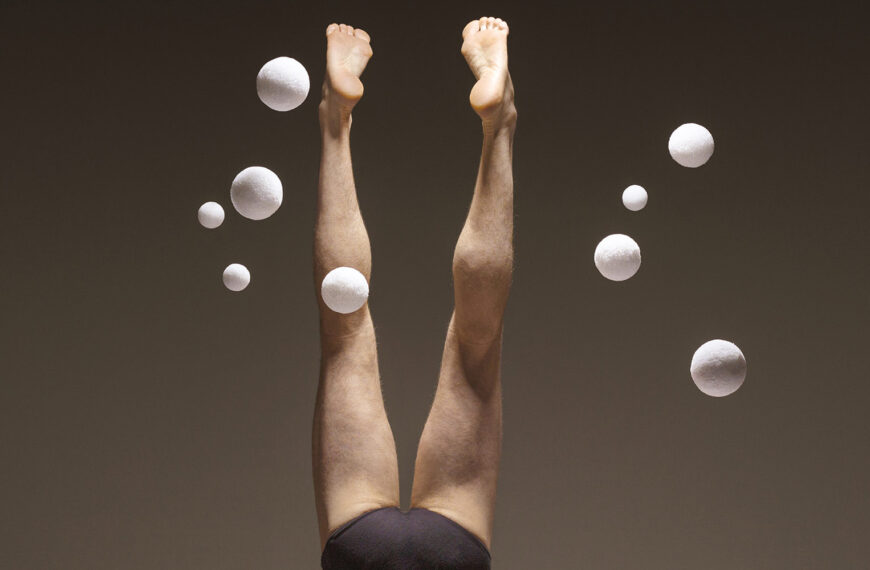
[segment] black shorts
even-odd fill
[[[481,541],[458,523],[442,515],[426,509],[414,508],[406,513],[394,506],[377,509],[364,513],[336,529],[328,539],[321,557],[322,570],[408,570],[412,569],[473,570],[490,570],[491,558],[489,551]]]

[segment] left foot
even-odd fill
[[[469,97],[471,105],[486,125],[496,126],[509,125],[515,120],[516,114],[514,103],[514,90],[508,70],[507,39],[509,31],[507,23],[498,18],[485,17],[469,22],[465,27],[462,33],[464,40],[461,51],[473,73],[478,80],[472,89]]]

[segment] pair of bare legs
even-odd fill
[[[502,436],[500,369],[503,314],[511,284],[513,217],[512,144],[516,118],[512,86],[507,65],[508,25],[498,18],[481,18],[464,26],[462,51],[477,80],[469,99],[483,123],[483,150],[469,213],[454,252],[453,269],[455,306],[447,333],[436,394],[419,443],[410,508],[426,508],[458,522],[490,548]],[[340,23],[327,27],[327,70],[319,110],[322,144],[314,250],[314,276],[320,312],[321,366],[313,426],[313,470],[321,549],[334,529],[369,510],[400,505],[397,453],[381,393],[375,335],[368,304],[351,314],[339,314],[326,307],[319,294],[320,284],[329,271],[342,265],[356,268],[369,279],[371,270],[370,244],[358,204],[352,171],[349,139],[352,109],[364,92],[359,78],[373,52],[368,33]]]

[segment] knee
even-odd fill
[[[506,289],[510,286],[513,262],[511,245],[488,243],[484,241],[460,240],[457,244],[454,254],[452,267],[454,281],[457,287],[471,287],[477,289],[483,287],[490,290],[499,288]]]

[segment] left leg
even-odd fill
[[[353,266],[369,280],[371,271],[371,255],[369,239],[360,211],[352,169],[350,135],[352,110],[364,92],[359,77],[372,54],[368,33],[342,24],[331,24],[327,29],[327,66],[319,112],[322,140],[314,246],[314,281],[320,316],[321,366],[312,430],[312,461],[315,498],[322,549],[335,529],[365,512],[377,508],[399,504],[398,464],[394,440],[385,409],[380,383],[375,332],[368,303],[353,313],[341,314],[328,309],[319,293],[323,277],[338,266]]]
[[[467,219],[456,246],[453,263],[455,307],[449,326],[435,398],[419,444],[410,506],[431,510],[458,522],[490,548],[494,514],[497,476],[501,450],[502,423],[500,364],[503,313],[509,293],[512,268],[513,201],[512,144],[516,115],[513,99],[513,88],[507,68],[507,24],[495,18],[481,18],[470,23],[464,28],[462,52],[478,80],[470,95],[471,105],[482,119],[484,136],[479,173]]]

